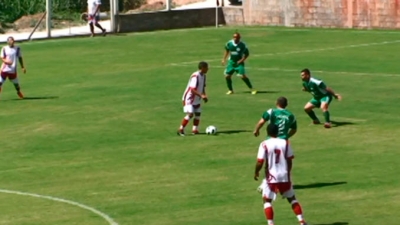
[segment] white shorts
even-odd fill
[[[201,105],[199,104],[197,105],[184,105],[183,108],[183,112],[186,113],[201,113]]]
[[[282,183],[272,183],[268,184],[265,178],[260,186],[262,189],[262,197],[265,198],[273,200],[275,200],[278,192],[284,197],[286,198],[290,198],[294,196],[295,195],[293,187],[291,183],[290,182]]]

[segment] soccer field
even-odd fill
[[[303,29],[253,27],[239,28],[243,41],[249,46],[250,56],[246,64],[248,75],[259,94],[251,95],[246,86],[239,78],[233,77],[234,95],[227,96],[221,61],[224,44],[232,37],[235,27],[152,32],[93,38],[84,38],[42,41],[21,44],[28,73],[20,75],[22,91],[28,99],[19,101],[10,81],[4,84],[1,95],[0,184],[0,224],[33,225],[135,225],[235,225],[266,224],[261,197],[256,188],[260,184],[252,179],[258,146],[265,136],[264,126],[261,137],[254,137],[251,132],[264,111],[274,106],[276,98],[283,95],[289,99],[288,109],[294,113],[298,122],[298,132],[291,140],[295,156],[293,173],[296,195],[303,207],[305,219],[312,225],[359,225],[374,224],[397,225],[400,194],[398,175],[399,133],[399,71],[400,33],[387,31]],[[204,104],[200,130],[204,131],[207,125],[215,125],[220,133],[215,136],[204,135],[180,137],[175,134],[183,117],[181,97],[191,73],[196,71],[199,60],[209,61],[210,68],[207,78],[208,103]],[[333,100],[330,110],[334,126],[329,130],[320,125],[313,125],[302,109],[312,95],[301,91],[300,69],[309,67],[314,75],[343,96],[342,102]],[[298,224],[287,201],[279,198],[274,203],[276,225]],[[316,110],[317,116],[322,120],[322,111]]]

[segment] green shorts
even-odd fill
[[[316,107],[320,108],[318,107],[320,107],[322,102],[327,102],[328,104],[329,105],[333,98],[331,97],[333,96],[325,96],[325,97],[318,99],[312,98],[309,102]]]
[[[227,75],[234,75],[232,74],[237,73],[237,75],[246,75],[245,71],[245,67],[243,63],[242,64],[236,65],[232,64],[228,64],[224,72],[226,76]]]

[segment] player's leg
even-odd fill
[[[284,183],[285,186],[287,186],[283,188],[287,190],[282,193],[283,198],[284,197],[287,198],[288,201],[291,205],[292,209],[298,220],[300,224],[301,225],[307,225],[303,216],[303,213],[302,208],[300,204],[297,200],[295,196],[293,188],[291,184],[291,183]]]
[[[244,65],[240,64],[242,65],[238,65],[235,69],[239,77],[240,77],[250,90],[252,94],[256,94],[257,92],[258,91],[254,90],[250,80],[246,75],[245,69]]]
[[[276,192],[272,191],[273,190],[276,188],[272,186],[276,185],[274,184],[268,184],[264,186],[262,192],[264,208],[264,213],[268,223],[268,225],[273,225],[274,223],[273,219],[274,217],[274,213],[272,205],[272,201],[275,200],[276,196]]]
[[[13,74],[9,76],[10,81],[13,83],[14,87],[17,92],[17,94],[19,97],[19,98],[23,99],[24,97],[21,91],[21,90],[18,78],[16,74]]]
[[[101,31],[102,29],[102,35],[105,36],[106,34],[106,30],[99,24],[100,18],[100,16],[98,15],[96,16],[95,17],[95,23],[94,23],[96,27],[100,29]]]
[[[181,136],[185,136],[184,130],[187,125],[189,122],[191,118],[193,118],[194,113],[193,112],[194,110],[192,105],[185,105],[183,109],[184,113],[186,113],[185,117],[183,118],[180,126],[178,132],[177,130],[177,134]]]
[[[192,134],[195,135],[199,133],[198,129],[199,123],[200,125],[201,110],[201,106],[199,105],[195,106],[194,107],[194,117],[192,130]]]
[[[231,79],[233,74],[234,74],[235,71],[233,66],[229,64],[228,64],[224,72],[225,76],[226,84],[228,88],[228,91],[229,92],[225,93],[229,95],[234,93],[233,90],[232,79]]]
[[[94,26],[93,19],[90,19],[89,22],[89,26],[91,34],[91,37],[94,37],[95,35],[94,30]]]
[[[320,107],[323,112],[324,117],[325,121],[324,127],[327,128],[331,128],[330,114],[328,109],[329,107],[330,102],[332,101],[332,97],[330,96],[328,96],[321,99],[321,105]]]
[[[2,90],[2,86],[3,84],[6,80],[8,76],[8,74],[3,72],[1,72],[0,77],[0,93]]]
[[[315,113],[313,110],[313,108],[318,107],[320,106],[320,102],[317,100],[313,98],[307,103],[306,104],[304,107],[305,112],[306,112],[311,119],[312,119],[314,124],[320,124],[320,122]]]

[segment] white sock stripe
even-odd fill
[[[297,200],[293,200],[291,203],[292,205],[296,203],[298,203],[298,201]]]
[[[195,116],[196,121],[197,120],[200,120],[200,116]]]
[[[271,207],[272,207],[272,204],[268,202],[267,202],[265,203],[264,204],[264,209]]]
[[[187,114],[184,118],[186,120],[190,120],[190,118]]]

